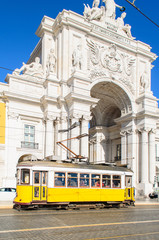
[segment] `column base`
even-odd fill
[[[5,177],[7,178],[3,178],[2,181],[2,187],[11,187],[16,188],[16,178],[14,177]]]
[[[144,198],[148,197],[149,194],[152,193],[153,189],[153,184],[149,183],[139,183],[136,188],[136,197],[139,198],[143,198],[146,197]]]

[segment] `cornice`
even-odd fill
[[[79,102],[85,102],[91,104],[89,105],[96,104],[97,104],[99,100],[99,99],[86,96],[84,96],[84,95],[71,92],[72,93],[70,93],[66,96],[65,96],[64,100],[65,98],[66,102],[73,101],[75,100]]]
[[[137,41],[124,36],[119,34],[114,31],[112,31],[109,29],[100,25],[94,21],[88,22],[83,16],[73,12],[64,10],[63,12],[58,15],[55,21],[55,23],[53,27],[53,31],[56,31],[63,26],[72,27],[86,33],[87,37],[90,36],[98,38],[96,39],[101,39],[110,43],[113,43],[123,49],[127,49],[127,50],[136,54],[140,54],[146,57],[151,58],[151,61],[153,61],[157,58],[156,54],[155,54],[150,51],[151,47],[147,44],[140,41]]]
[[[35,34],[39,37],[41,38],[45,31],[46,32],[51,33],[52,35],[53,31],[52,33],[52,27],[55,21],[55,20],[49,17],[45,16],[44,16]]]
[[[14,100],[17,99],[29,102],[40,103],[40,99],[35,97],[29,96],[31,95],[26,95],[20,94],[16,92],[4,91],[3,94],[3,96],[7,98],[9,100],[7,101],[14,99]]]
[[[71,82],[71,81],[76,80],[80,80],[85,82],[89,84],[93,81],[88,77],[87,79],[86,74],[87,73],[80,71],[82,72],[77,71],[76,72],[75,71],[67,81],[68,86]]]
[[[145,118],[146,117],[155,119],[159,119],[159,113],[155,113],[150,111],[143,110],[141,111],[136,114],[136,118],[138,119]]]

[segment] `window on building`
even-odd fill
[[[156,144],[155,146],[156,160],[157,161],[159,161],[159,144]]]
[[[24,141],[22,143],[22,147],[29,148],[37,149],[38,147],[38,145],[39,144],[35,143],[35,126],[26,124],[24,126]]]
[[[116,149],[116,158],[117,162],[119,160],[121,160],[121,144],[117,144]]]

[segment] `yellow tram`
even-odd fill
[[[120,205],[121,203],[126,204],[134,204],[134,189],[132,186],[132,181],[133,173],[129,170],[123,167],[101,165],[83,164],[48,161],[26,161],[18,164],[17,169],[17,195],[14,201],[14,207],[25,207],[43,205],[50,205],[67,207],[71,206],[76,206],[84,204],[94,204],[95,206]]]

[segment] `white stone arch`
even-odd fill
[[[102,78],[97,78],[89,85],[88,89],[91,93],[91,89],[96,85],[99,83],[106,82],[108,82],[116,85],[123,90],[128,97],[130,101],[132,110],[132,112],[135,112],[135,101],[134,94],[120,82],[118,81],[112,81],[110,78],[106,77],[100,77]]]
[[[96,163],[100,163],[120,161],[122,156],[121,149],[119,156],[117,149],[125,147],[122,139],[120,134],[122,130],[125,126],[127,124],[131,125],[131,116],[135,110],[135,103],[133,94],[121,83],[119,81],[109,79],[111,78],[98,78],[93,81],[89,86],[90,94],[92,98],[99,99],[95,107],[91,109],[92,120],[90,122],[90,127],[89,131],[90,135],[90,153],[95,151],[95,156],[92,160]],[[123,116],[125,122],[123,125]],[[92,156],[89,157],[92,158]]]
[[[36,161],[38,159],[35,155],[31,154],[23,154],[25,155],[21,155],[18,159],[18,163],[24,161]]]

